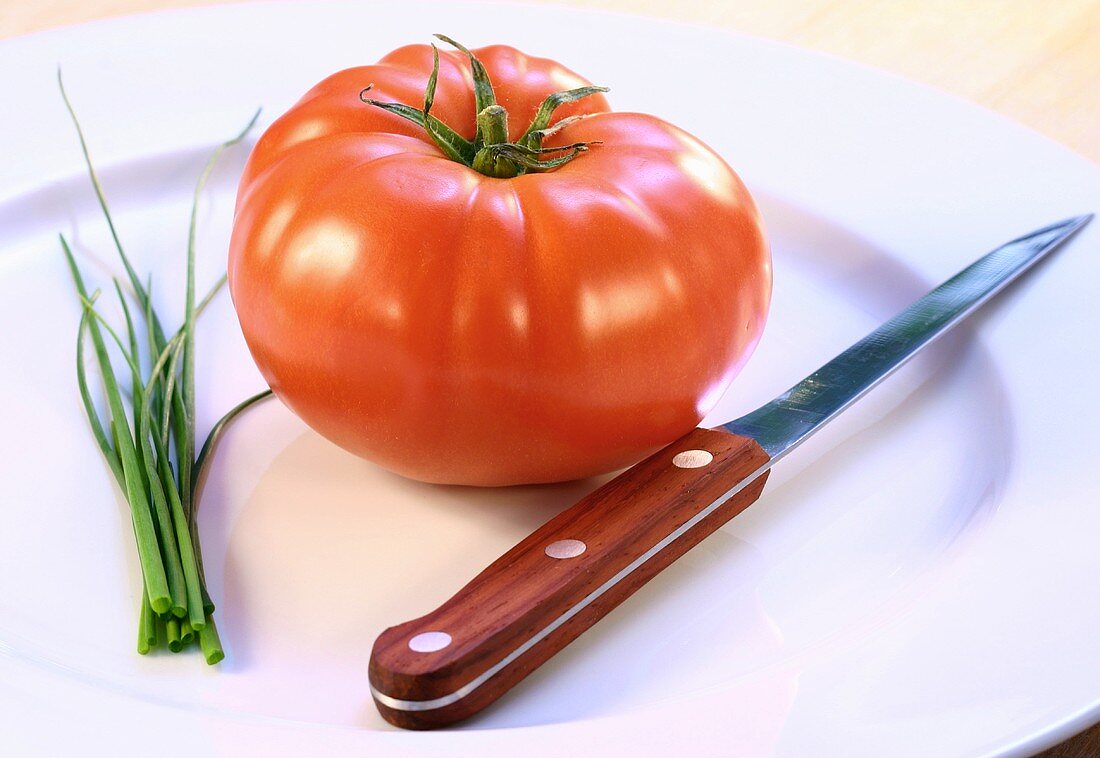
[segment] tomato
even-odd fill
[[[625,467],[690,430],[715,403],[747,359],[762,333],[770,297],[770,258],[758,211],[744,185],[723,159],[692,135],[652,115],[612,112],[602,93],[590,87],[553,110],[549,132],[523,138],[545,97],[589,83],[560,64],[503,46],[443,52],[422,44],[396,49],[375,65],[342,70],[319,83],[265,131],[249,158],[239,189],[228,267],[232,297],[249,350],[272,389],[306,424],[345,449],[413,479],[442,483],[501,485],[569,480]],[[424,129],[422,107],[433,65],[438,67],[431,113],[467,152],[458,160]]]

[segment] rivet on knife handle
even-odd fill
[[[767,474],[738,487],[767,465],[769,458],[753,440],[721,431],[697,429],[601,487],[536,531],[482,572],[442,606],[425,617],[385,630],[376,641],[370,663],[371,689],[381,714],[390,722],[405,728],[434,728],[461,720],[484,708],[605,615],[656,574],[759,497]]]

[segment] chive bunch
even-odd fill
[[[195,297],[195,248],[197,204],[219,154],[244,138],[259,117],[259,110],[241,133],[219,146],[209,158],[195,186],[188,235],[185,309],[181,325],[169,335],[151,301],[152,280],[142,281],[124,251],[79,122],[57,72],[61,94],[77,132],[91,182],[124,269],[129,289],[116,277],[112,286],[121,306],[125,329],[114,329],[97,308],[101,290],[89,291],[66,237],[58,235],[82,306],[76,352],[78,389],[97,444],[129,504],[143,579],[137,649],[142,654],[163,643],[174,653],[196,641],[208,665],[222,660],[224,653],[213,618],[214,606],[207,589],[197,531],[196,512],[204,464],[226,425],[246,408],[272,394],[269,389],[240,403],[214,426],[196,458],[195,449],[195,320],[227,281],[224,275],[197,304]],[[101,378],[107,407],[102,417],[95,405],[89,385],[84,347],[90,341]]]

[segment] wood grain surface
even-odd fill
[[[696,544],[758,499],[767,477],[766,472],[707,514],[710,506],[770,460],[754,440],[720,431],[696,429],[602,486],[545,524],[494,562],[442,606],[423,617],[385,630],[375,642],[370,663],[370,681],[376,691],[400,700],[428,701],[449,696],[498,664],[507,664],[455,703],[420,711],[396,710],[377,698],[378,709],[388,721],[404,728],[424,729],[450,725],[486,707],[577,637]],[[416,638],[423,633],[444,638],[439,649],[417,650]],[[652,555],[647,554],[681,526],[691,527]],[[537,643],[508,663],[506,658],[549,628]],[[562,544],[575,550],[556,551]]]
[[[700,23],[780,40],[876,66],[937,87],[1007,115],[1059,141],[1092,160],[1100,160],[1100,0],[967,0],[771,0],[767,3],[716,0],[563,0],[559,4],[623,11]],[[0,2],[0,38],[98,18],[159,9],[214,4],[211,0],[40,0],[24,2]],[[1100,727],[1096,727],[1044,754],[1044,758],[1080,758],[1100,755]]]

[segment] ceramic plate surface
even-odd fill
[[[774,246],[775,303],[760,349],[708,420],[721,423],[767,400],[976,256],[1023,232],[1100,206],[1100,168],[1026,129],[962,101],[873,70],[785,46],[696,27],[554,8],[407,3],[259,4],[130,17],[0,43],[0,76],[7,106],[0,166],[0,501],[0,728],[8,753],[208,753],[536,755],[673,754],[876,755],[1022,754],[1067,737],[1100,717],[1098,446],[1100,224],[1095,224],[1006,295],[921,357],[777,468],[762,500],[668,570],[491,709],[457,730],[408,734],[385,725],[370,702],[366,672],[371,643],[384,627],[428,612],[515,542],[597,483],[489,491],[427,486],[405,481],[331,446],[275,402],[255,411],[231,431],[220,449],[203,504],[200,529],[228,660],[210,669],[195,656],[135,655],[133,640],[140,589],[128,517],[82,417],[73,373],[78,314],[55,234],[69,234],[89,276],[105,288],[117,266],[54,81],[59,63],[92,145],[126,246],[153,278],[160,308],[179,313],[189,195],[206,155],[263,104],[265,125],[325,75],[443,31],[473,46],[504,41],[611,85],[616,109],[656,111],[710,143],[737,169],[759,200]],[[200,434],[233,403],[262,386],[224,295],[202,320],[198,387]],[[201,204],[199,281],[211,281],[223,270],[236,181],[248,149],[242,145],[220,165]]]

